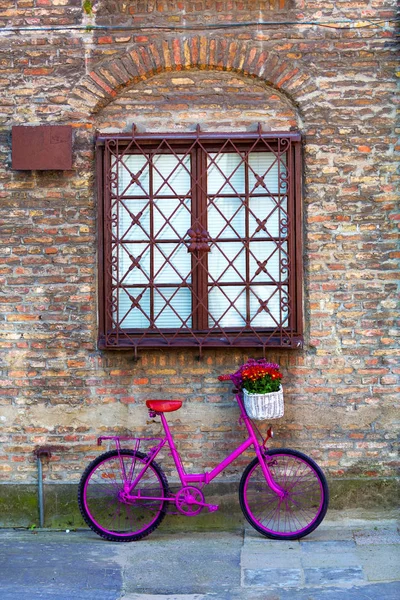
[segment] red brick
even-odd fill
[[[101,36],[97,38],[97,43],[102,44],[112,44],[113,42],[113,38],[110,36]]]
[[[98,76],[96,72],[92,71],[89,76],[104,90],[109,94],[112,96],[116,96],[116,91],[111,88],[105,81]]]
[[[45,67],[39,67],[35,68],[28,68],[24,69],[24,75],[39,76],[44,75],[49,75],[53,73],[54,69]]]

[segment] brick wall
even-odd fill
[[[0,477],[4,483],[34,483],[37,471],[32,449],[49,443],[56,448],[44,474],[48,482],[76,482],[85,463],[98,452],[94,442],[99,434],[159,431],[157,426],[147,426],[143,400],[148,397],[186,397],[185,409],[170,416],[179,428],[178,443],[188,458],[187,465],[208,466],[216,463],[241,434],[228,386],[216,382],[217,375],[233,370],[254,351],[205,351],[200,362],[195,351],[141,351],[136,363],[131,353],[98,351],[96,344],[96,199],[94,181],[94,130],[130,130],[133,122],[149,131],[190,131],[198,122],[204,130],[246,130],[261,122],[266,130],[300,129],[304,139],[304,194],[305,346],[299,351],[270,351],[266,357],[283,365],[287,414],[276,423],[276,444],[299,448],[314,456],[333,478],[395,476],[396,402],[398,395],[398,347],[396,343],[397,244],[395,98],[395,51],[391,21],[396,3],[390,0],[349,2],[172,2],[93,2],[93,10],[83,11],[79,0],[0,0],[0,24],[4,27],[36,27],[30,31],[9,31],[0,33],[0,213],[1,234],[0,258]],[[11,126],[18,124],[71,124],[73,128],[73,171],[29,172],[11,170]],[[288,25],[247,26],[253,21],[289,21]],[[362,19],[379,17],[383,23],[365,28]],[[197,26],[192,30],[151,29],[158,26]],[[235,480],[246,459],[227,472]],[[320,20],[330,27],[294,24]],[[230,22],[233,28],[215,29],[212,24]],[[91,29],[97,26],[118,25],[121,29]],[[348,28],[347,19],[358,19],[355,27]]]

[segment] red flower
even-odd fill
[[[279,390],[280,382],[282,375],[279,370],[279,365],[268,363],[261,364],[255,361],[249,362],[245,365],[244,364],[234,376],[241,379],[241,387],[252,393],[266,393]]]

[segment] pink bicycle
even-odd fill
[[[179,400],[147,400],[150,418],[160,417],[165,433],[164,438],[142,438],[103,436],[98,439],[99,446],[105,440],[113,440],[117,448],[101,455],[89,464],[81,478],[78,490],[78,502],[83,518],[90,528],[103,538],[111,541],[126,542],[139,540],[154,531],[166,516],[168,505],[173,505],[178,513],[189,516],[198,515],[205,507],[210,511],[218,510],[218,506],[206,503],[202,489],[252,445],[256,455],[244,471],[239,486],[239,499],[241,508],[248,522],[260,533],[269,538],[283,540],[299,539],[310,533],[322,522],[328,507],[329,494],[326,479],[320,467],[310,458],[299,451],[288,449],[269,449],[264,445],[272,435],[271,427],[264,441],[259,443],[253,423],[246,413],[241,394],[237,393],[235,397],[239,406],[241,418],[247,429],[248,438],[210,472],[188,474],[185,470],[168,425],[165,414],[179,409],[183,402]],[[166,476],[155,459],[165,445],[169,446],[182,486],[175,494],[170,491]],[[145,454],[139,450],[141,442],[155,443]],[[134,449],[127,449],[121,447],[121,440],[132,440]],[[229,380],[228,376],[219,376],[220,380]]]

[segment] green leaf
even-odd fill
[[[82,8],[85,13],[89,15],[92,15],[93,9],[93,4],[92,0],[84,0],[83,5],[82,3]]]

